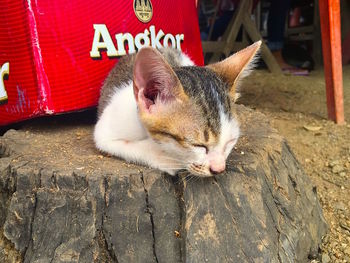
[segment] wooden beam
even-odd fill
[[[344,124],[343,88],[342,70],[341,47],[340,18],[340,4],[339,0],[320,0],[319,3],[320,20],[322,37],[323,59],[324,63],[324,70],[326,86],[328,118],[339,124]]]
[[[228,57],[231,51],[231,47],[235,41],[237,37],[240,27],[241,27],[244,14],[248,12],[251,0],[247,0],[245,1],[240,1],[236,11],[235,11],[233,16],[222,37],[222,42],[226,43],[225,44],[224,48],[220,52],[214,53],[210,60],[210,63],[213,63],[219,61],[222,54],[223,54],[227,57]],[[204,49],[204,53],[206,52]]]
[[[261,56],[271,72],[277,74],[282,74],[281,68],[280,67],[275,58],[268,47],[267,46],[263,40],[261,47]],[[250,13],[246,13],[243,19],[243,24],[244,28],[253,42],[255,42],[259,40],[261,40],[261,36],[256,26],[250,17]]]

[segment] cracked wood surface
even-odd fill
[[[94,147],[91,134],[92,125],[59,123],[33,124],[18,131],[10,130],[0,140],[0,228],[4,241],[0,243],[0,262],[12,261],[9,254],[4,253],[3,242],[20,254],[22,262],[239,262],[304,262],[317,255],[322,236],[327,228],[317,199],[316,190],[289,148],[285,140],[271,128],[263,115],[237,105],[237,113],[241,123],[242,135],[236,148],[230,155],[225,173],[214,177],[201,179],[194,177],[184,180],[182,175],[172,177],[157,170],[125,163],[113,157],[101,155]]]

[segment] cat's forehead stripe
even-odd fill
[[[178,76],[186,94],[200,107],[206,119],[207,125],[214,135],[218,136],[220,133],[220,111],[223,110],[225,114],[230,115],[230,101],[226,89],[225,84],[217,77],[215,73],[208,69],[195,67],[184,67],[175,69],[175,71]]]
[[[205,129],[203,133],[205,141],[208,142],[209,140],[209,133],[207,129]]]
[[[213,131],[214,135],[219,133],[219,119],[217,103],[214,99],[211,93],[211,89],[206,85],[203,84],[205,78],[209,83],[210,77],[203,75],[197,73],[199,73],[197,69],[193,67],[189,68],[184,68],[180,69],[177,73],[186,93],[190,96],[201,109],[204,115],[207,119],[207,124]]]

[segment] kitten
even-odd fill
[[[166,49],[159,51],[150,47],[143,48],[136,54],[121,58],[118,63],[112,70],[103,85],[99,101],[98,112],[99,119],[95,127],[94,138],[97,148],[104,152],[117,156],[131,162],[147,165],[161,170],[173,175],[178,171],[185,169],[197,176],[207,177],[224,171],[227,158],[239,137],[239,125],[232,112],[232,104],[235,100],[237,83],[246,73],[261,44],[259,41],[222,61],[205,67],[198,67],[184,54],[176,50]]]

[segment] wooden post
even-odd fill
[[[342,69],[341,48],[340,17],[340,4],[339,0],[319,0],[319,7],[322,38],[323,55],[326,89],[328,114],[328,118],[333,120],[338,124],[344,124],[343,91]]]

